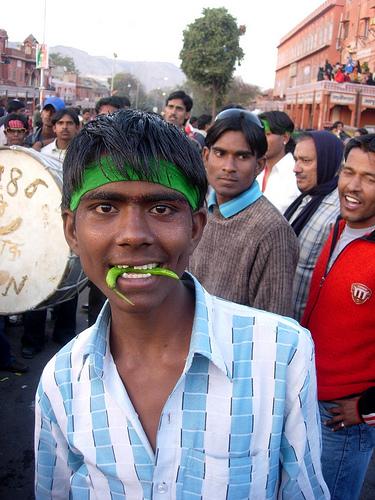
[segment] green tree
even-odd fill
[[[52,66],[62,66],[66,67],[67,71],[70,72],[74,72],[78,73],[73,58],[69,56],[63,56],[62,54],[58,53],[50,53],[49,56],[49,64]]]
[[[223,104],[226,105],[231,103],[234,104],[238,104],[247,107],[252,103],[261,92],[260,88],[258,86],[246,83],[239,77],[235,77],[230,84],[226,95]]]
[[[218,100],[224,96],[231,81],[236,64],[240,63],[244,56],[243,51],[239,44],[239,37],[246,31],[244,26],[237,26],[236,19],[224,8],[204,8],[203,16],[197,19],[183,31],[183,47],[180,53],[180,57],[182,62],[181,67],[188,78],[210,90],[212,106],[212,114],[215,115]]]
[[[113,94],[120,96],[125,96],[129,97],[134,107],[139,108],[143,108],[145,104],[146,100],[146,93],[142,84],[134,75],[130,73],[122,72],[123,73],[118,73],[114,76],[113,85]]]

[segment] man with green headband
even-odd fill
[[[72,143],[65,159],[62,210],[66,238],[72,249],[79,256],[87,276],[108,298],[95,324],[67,344],[45,367],[38,389],[36,401],[36,498],[73,499],[178,499],[198,497],[203,499],[274,498],[278,495],[324,499],[327,491],[320,470],[312,342],[306,331],[293,321],[225,301],[208,294],[193,276],[185,272],[189,257],[201,237],[206,220],[204,205],[207,183],[201,158],[191,141],[180,131],[156,115],[129,110],[98,118],[86,125]]]

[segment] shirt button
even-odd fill
[[[164,482],[160,483],[158,483],[156,488],[158,493],[160,493],[162,494],[167,492],[168,490],[168,485]]]

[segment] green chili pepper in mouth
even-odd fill
[[[169,269],[157,267],[152,269],[139,269],[131,267],[124,268],[115,266],[110,268],[106,276],[106,283],[108,287],[124,300],[133,306],[135,304],[129,300],[129,299],[116,289],[117,279],[125,273],[143,274],[147,274],[163,276],[179,280],[178,275]]]

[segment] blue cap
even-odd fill
[[[55,112],[59,111],[65,108],[65,104],[63,100],[62,99],[55,96],[51,96],[51,97],[46,98],[43,104],[43,110],[46,106],[51,105],[55,110]]]

